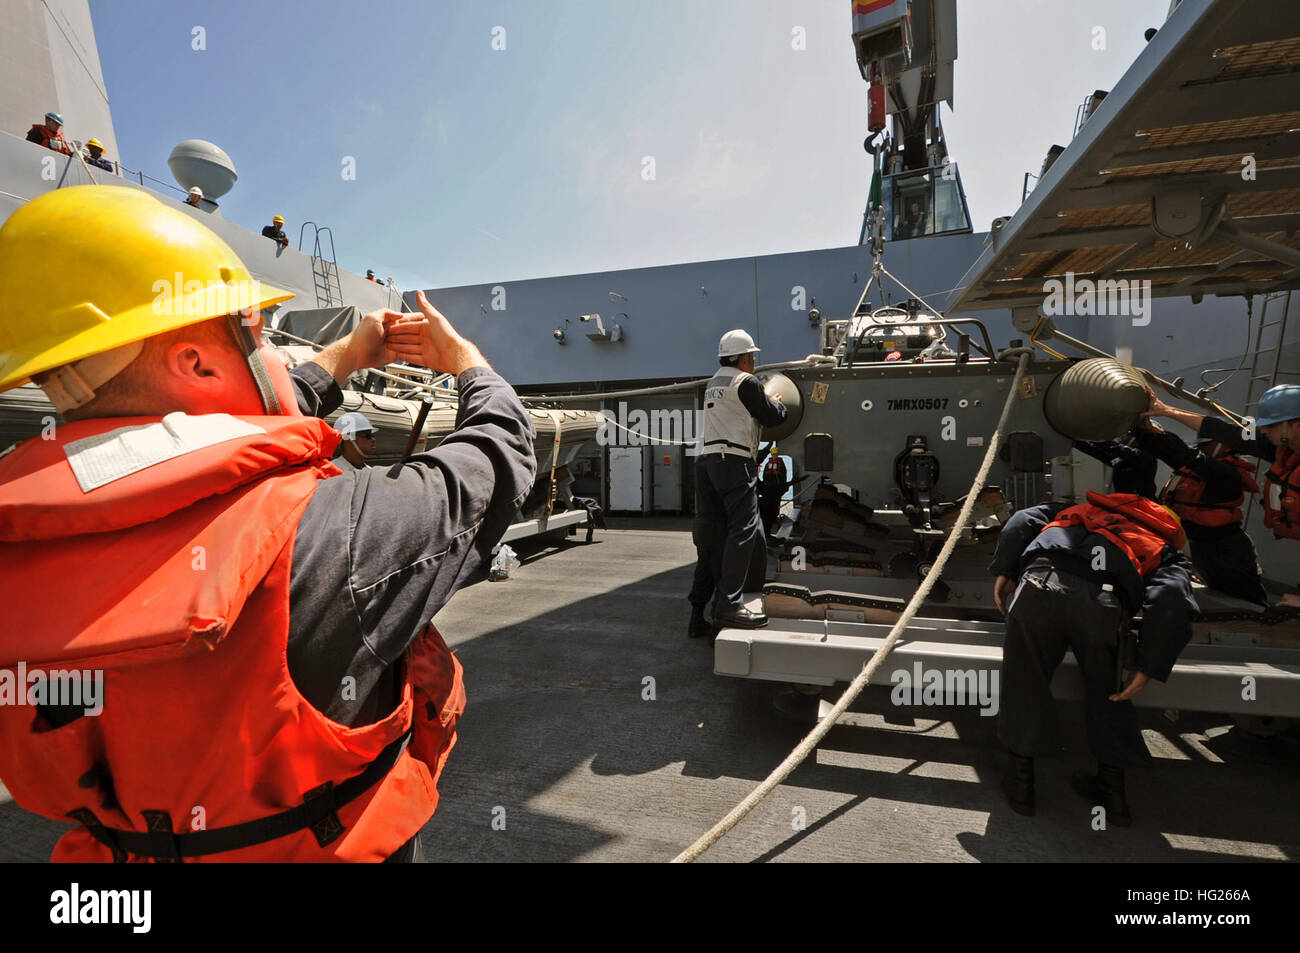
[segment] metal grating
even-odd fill
[[[1078,249],[1065,257],[1052,268],[1048,275],[1062,275],[1067,272],[1078,274],[1090,274],[1128,248],[1130,245],[1113,245],[1109,246],[1098,246]]]
[[[1300,35],[1287,38],[1220,48],[1214,52],[1214,58],[1228,60],[1228,66],[1221,75],[1236,78],[1246,75],[1265,75],[1276,72],[1300,69]]]
[[[1141,146],[1143,150],[1190,144],[1206,144],[1220,141],[1248,139],[1272,136],[1289,132],[1300,127],[1300,110],[1281,113],[1203,122],[1159,128],[1135,130],[1134,135],[1144,138]]]
[[[1228,213],[1237,218],[1246,218],[1300,211],[1300,188],[1285,190],[1267,191],[1254,194],[1248,193],[1239,193],[1228,197],[1227,204]]]
[[[1188,175],[1204,172],[1234,172],[1242,170],[1244,157],[1254,153],[1248,151],[1229,155],[1131,166],[1102,170],[1100,174],[1111,175],[1115,182],[1150,176]],[[1288,158],[1256,160],[1256,169],[1285,168],[1300,165],[1300,159]]]
[[[1008,277],[1017,279],[1044,274],[1045,269],[1057,258],[1062,254],[1058,251],[1042,251],[1029,255],[1012,270]]]
[[[1235,246],[1220,244],[1189,250],[1177,243],[1170,241],[1161,241],[1146,252],[1129,261],[1125,266],[1125,270],[1140,270],[1191,266],[1198,265],[1216,265],[1239,252]]]
[[[1062,214],[1058,232],[1073,232],[1099,228],[1135,225],[1144,225],[1149,221],[1150,211],[1148,204],[1115,207],[1095,208],[1069,211]]]
[[[1043,279],[1070,271],[1081,277],[1151,280],[1159,295],[1250,294],[1300,287],[1300,267],[1287,249],[1300,249],[1300,0],[1183,0],[1015,214],[989,242],[947,303],[950,309],[1041,306]],[[1173,241],[1155,232],[1152,218],[1158,208],[1168,217],[1168,228],[1187,235],[1189,241]],[[1211,216],[1221,202],[1227,210],[1222,223]]]

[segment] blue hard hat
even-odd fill
[[[335,422],[335,429],[342,435],[345,440],[353,440],[358,433],[372,431],[376,429],[363,414],[356,412],[350,412],[342,415]]]
[[[1300,419],[1300,385],[1277,385],[1266,391],[1260,400],[1256,422],[1257,426],[1267,426],[1295,419]]]
[[[45,119],[52,119],[62,126],[65,122],[59,113],[51,111],[45,114]]]

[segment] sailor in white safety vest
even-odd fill
[[[701,430],[701,446],[696,468],[696,514],[692,533],[697,549],[697,566],[689,600],[693,609],[688,633],[689,637],[713,635],[719,627],[757,628],[767,624],[766,614],[746,609],[742,597],[753,566],[765,565],[766,543],[758,506],[758,470],[756,460],[761,430],[783,422],[788,412],[778,399],[769,397],[752,372],[759,349],[745,330],[731,330],[721,337],[718,354],[721,368],[706,385]],[[713,600],[713,628],[705,618],[705,606]]]

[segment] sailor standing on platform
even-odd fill
[[[772,444],[768,452],[762,473],[759,489],[759,505],[765,534],[770,535],[774,530],[780,518],[780,508],[783,495],[792,483],[786,475],[785,463],[780,458],[776,445]]]
[[[1150,389],[1150,406],[1144,416],[1170,418],[1192,429],[1198,436],[1218,441],[1236,453],[1254,456],[1270,464],[1266,473],[1262,500],[1265,526],[1273,531],[1275,538],[1300,540],[1300,385],[1275,385],[1261,396],[1254,425],[1259,435],[1247,437],[1241,429],[1223,419],[1173,407],[1162,403]],[[1284,594],[1279,605],[1300,608],[1300,583],[1296,592]]]
[[[718,353],[720,369],[706,385],[702,425],[702,446],[696,470],[696,542],[699,562],[691,595],[692,615],[689,632],[693,638],[707,630],[703,607],[712,594],[714,622],[719,626],[754,628],[766,625],[767,615],[746,609],[742,596],[756,556],[765,553],[766,544],[758,506],[758,473],[756,457],[762,427],[776,425],[785,419],[787,412],[780,400],[768,396],[753,371],[758,349],[749,333],[738,329],[722,335]],[[716,565],[716,592],[707,592],[707,582]]]
[[[1175,435],[1164,431],[1148,418],[1133,430],[1139,446],[1175,470],[1157,500],[1177,513],[1187,533],[1191,560],[1198,576],[1207,587],[1243,600],[1266,606],[1268,602],[1253,541],[1243,528],[1243,506],[1247,493],[1258,493],[1260,488],[1252,476],[1256,466],[1242,459],[1224,445],[1208,437],[1199,438],[1195,449]]]

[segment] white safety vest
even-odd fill
[[[751,460],[755,460],[762,426],[739,399],[739,387],[744,380],[754,376],[735,367],[721,367],[706,385],[701,430],[703,455],[721,452],[744,457]]]

